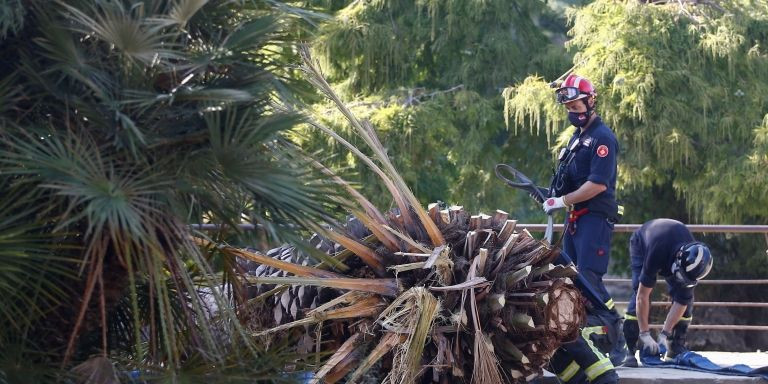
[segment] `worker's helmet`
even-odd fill
[[[556,90],[556,101],[561,104],[596,95],[595,89],[592,83],[586,78],[573,74],[569,74]]]
[[[677,281],[681,282],[685,287],[689,288],[693,287],[710,272],[713,264],[713,260],[709,249],[705,244],[697,242],[692,242],[682,246],[677,253],[672,266],[672,273]]]

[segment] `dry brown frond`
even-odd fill
[[[350,383],[354,383],[380,359],[387,353],[391,351],[395,346],[401,344],[407,340],[407,335],[398,333],[386,332],[381,338],[377,345],[366,357],[363,361],[361,361],[358,367],[351,375],[348,381]]]
[[[475,339],[473,353],[474,360],[473,365],[473,373],[471,381],[474,384],[495,384],[503,382],[501,374],[499,361],[494,352],[493,345],[487,336],[481,330],[476,330],[474,335]]]
[[[363,224],[367,228],[371,231],[376,238],[390,250],[399,250],[400,246],[397,241],[396,237],[392,235],[389,231],[384,228],[385,222],[381,222],[377,219],[373,219],[353,209],[352,212]]]
[[[299,265],[269,257],[257,252],[249,251],[229,246],[220,245],[217,248],[223,252],[262,264],[270,266],[293,274],[297,276],[312,277],[317,277],[340,278],[344,276],[329,271],[311,267]],[[211,243],[207,240],[199,238],[194,238],[194,241],[200,245],[207,246]]]
[[[357,190],[350,185],[350,183],[340,177],[334,172],[321,163],[313,159],[310,162],[313,166],[320,170],[325,174],[331,177],[332,180],[337,184],[341,186],[358,202],[359,206],[363,208],[370,218],[378,221],[382,224],[386,222],[383,214],[363,195]]]
[[[354,318],[373,317],[379,315],[386,306],[387,303],[377,296],[369,296],[348,306],[334,309],[314,310],[307,314],[306,318],[284,324],[256,333],[255,336],[261,336],[302,325],[306,325],[318,323],[328,320],[334,320]]]
[[[384,329],[392,332],[406,334],[408,339],[395,350],[392,370],[384,381],[395,384],[409,384],[414,382],[422,370],[421,364],[423,353],[427,338],[437,317],[440,310],[440,302],[423,287],[414,287],[400,295],[382,313],[377,321]]]
[[[309,384],[317,384],[329,382],[326,377],[334,367],[341,363],[354,352],[359,347],[363,340],[361,333],[355,333],[345,341],[320,369],[315,374]]]
[[[394,229],[390,226],[385,226],[383,227],[393,234],[398,237],[405,242],[412,248],[418,250],[431,254],[431,250],[425,246],[416,242],[408,236]]]
[[[305,285],[318,286],[334,288],[345,290],[352,290],[376,293],[389,297],[396,297],[400,290],[396,279],[365,279],[343,278],[320,278],[298,277],[257,277],[245,276],[244,279],[251,283],[260,284],[276,284]]]
[[[376,254],[374,250],[340,233],[332,231],[329,231],[323,234],[330,239],[340,244],[344,247],[352,251],[356,255],[375,272],[377,276],[384,276],[386,271],[385,270],[383,261],[380,256]]]
[[[473,319],[474,333],[473,356],[473,372],[471,382],[474,384],[481,384],[502,383],[502,378],[499,370],[500,366],[498,359],[494,353],[492,344],[483,332],[481,327],[480,316],[477,306],[477,300],[474,287],[470,291],[470,305]],[[473,279],[478,273],[480,264],[485,262],[485,257],[481,256],[488,254],[480,251],[480,256],[475,258],[469,268],[468,277]]]
[[[385,176],[379,175],[386,184],[389,180],[395,184],[394,190],[388,186],[400,209],[406,224],[412,232],[416,232],[415,225],[410,216],[411,209],[415,212],[421,224],[429,236],[433,246],[443,245],[445,240],[437,226],[431,219],[397,171],[387,155],[372,126],[366,121],[360,121],[348,108],[327,82],[318,67],[316,62],[312,59],[309,48],[305,46],[299,50],[304,64],[301,69],[307,76],[308,80],[327,96],[347,119],[360,136],[372,150],[374,154],[387,172]]]

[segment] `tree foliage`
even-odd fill
[[[742,224],[763,224],[768,213],[768,196],[766,192],[766,141],[768,66],[765,45],[768,29],[768,6],[763,2],[733,0],[717,2],[621,2],[597,0],[583,7],[570,9],[570,39],[566,44],[574,56],[575,72],[596,82],[598,97],[598,111],[615,131],[620,142],[618,196],[626,206],[624,222],[639,223],[658,217],[670,217],[689,223]],[[548,83],[553,77],[531,76],[505,90],[505,116],[515,130],[546,134],[555,152],[570,136],[573,128],[569,127],[561,108],[554,103]],[[694,234],[712,247],[716,256],[712,278],[758,278],[766,273],[764,237],[760,235]],[[697,289],[697,299],[721,301],[762,300],[766,292],[762,289],[733,287],[725,296],[722,290]],[[630,270],[627,252],[628,235],[618,233],[614,240],[611,270],[615,273],[626,273]],[[735,319],[752,322],[760,318],[761,310],[734,312]],[[747,347],[760,345],[760,338],[753,338]],[[706,347],[737,348],[729,343]]]
[[[502,121],[502,103],[498,91],[533,71],[553,76],[568,63],[561,46],[554,44],[564,34],[564,22],[541,1],[484,1],[446,0],[442,1],[348,1],[344,8],[336,8],[333,21],[324,24],[312,46],[330,80],[352,104],[356,113],[372,121],[406,179],[423,202],[438,200],[464,205],[469,209],[515,209],[522,215],[530,205],[526,197],[507,190],[493,175],[493,166],[499,162],[510,162],[524,167],[549,168],[548,157],[544,163],[532,161],[531,154],[545,151],[544,141],[522,140],[507,130]],[[373,197],[382,189],[350,156],[336,155],[328,164],[344,172],[345,178],[359,182]],[[318,134],[306,131],[299,139],[304,148],[337,154],[339,149]],[[344,122],[325,105],[315,105],[315,112],[329,123],[343,126]],[[376,203],[388,205],[389,200],[381,199]]]
[[[621,3],[598,0],[583,8],[572,11],[569,47],[575,51],[574,61],[578,73],[594,80],[598,89],[599,111],[614,129],[622,146],[620,165],[620,184],[626,196],[636,191],[646,194],[655,186],[669,186],[695,219],[707,222],[752,222],[767,215],[768,194],[762,186],[766,180],[765,154],[766,96],[763,90],[768,82],[768,58],[764,45],[768,31],[768,6],[750,1],[734,1],[719,2],[723,7],[705,3],[694,5],[685,2],[664,4]],[[542,80],[531,77],[507,92],[507,110],[512,124],[534,130],[543,129],[550,135],[559,134],[561,144],[570,130],[562,130],[564,115],[558,112]]]
[[[244,220],[260,226],[268,239],[296,238],[301,228],[314,228],[317,222],[332,221],[323,206],[335,192],[310,166],[310,159],[286,142],[282,134],[297,123],[298,117],[275,107],[294,93],[286,66],[293,56],[301,15],[282,4],[257,1],[228,2],[188,1],[70,1],[59,1],[3,2],[0,17],[0,51],[3,57],[0,84],[0,232],[0,321],[0,380],[40,382],[39,372],[55,376],[56,368],[84,361],[92,354],[106,356],[129,366],[176,374],[190,366],[202,377],[218,372],[247,373],[251,381],[282,366],[251,343],[238,319],[243,300],[235,260],[203,251],[191,241],[189,223],[211,221],[233,226]],[[79,366],[85,373],[109,370],[112,363],[96,359]],[[51,365],[54,372],[36,369],[34,364]]]

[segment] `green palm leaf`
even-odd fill
[[[189,223],[213,220],[235,227],[244,220],[258,225],[264,242],[297,239],[323,222],[334,221],[323,208],[336,207],[333,184],[311,166],[311,160],[281,137],[300,120],[275,108],[294,85],[287,79],[284,60],[293,54],[280,53],[275,44],[293,44],[286,30],[292,23],[265,2],[150,1],[138,3],[64,0],[55,2],[33,2],[24,36],[9,36],[0,47],[14,69],[0,81],[2,131],[0,135],[0,173],[4,199],[15,206],[0,214],[0,286],[12,289],[0,302],[12,323],[1,337],[10,340],[29,330],[31,348],[52,350],[51,358],[29,355],[32,361],[86,361],[91,353],[140,362],[142,366],[167,369],[171,375],[189,364],[202,364],[207,372],[226,371],[224,363],[264,357],[258,347],[253,345],[238,321],[238,267],[233,258],[210,257],[191,242]],[[319,260],[343,268],[337,261],[323,254]],[[197,351],[207,351],[199,360],[189,359]],[[106,366],[97,361],[82,368]]]
[[[63,233],[56,235],[43,222],[35,225],[34,212],[25,209],[24,205],[30,203],[44,204],[41,200],[32,198],[21,188],[16,188],[4,182],[0,187],[3,192],[0,202],[0,291],[5,292],[0,297],[0,322],[6,325],[0,331],[0,341],[17,332],[27,332],[39,322],[72,293],[71,286],[76,279],[76,274],[72,270],[78,266],[79,261],[56,253],[72,247]]]
[[[147,64],[159,63],[160,59],[180,58],[174,49],[174,44],[169,44],[171,37],[168,33],[164,31],[165,24],[153,18],[148,18],[143,15],[140,7],[126,8],[122,2],[103,2],[86,11],[59,1],[69,14],[69,18],[77,24],[74,30],[86,35],[94,34],[97,39],[111,46],[129,60],[137,60]]]

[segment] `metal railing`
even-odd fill
[[[688,224],[688,228],[691,232],[700,233],[763,233],[768,244],[768,225],[700,225]],[[691,329],[720,330],[761,331],[768,331],[768,325],[741,325],[695,324],[688,327]],[[708,307],[768,308],[768,303],[762,302],[695,302],[695,306]],[[745,280],[731,279],[724,279],[720,280],[703,280],[698,283],[704,285],[768,285],[768,279]],[[532,232],[545,232],[547,224],[522,224],[518,223],[515,229],[526,229]],[[615,224],[614,232],[626,233],[633,232],[639,228],[642,224]],[[192,224],[191,227],[200,230],[208,231],[222,229],[220,224]],[[609,283],[631,283],[631,279],[618,279],[608,278],[603,281]],[[252,224],[238,224],[240,230],[252,230],[256,227]],[[652,302],[651,306],[670,306],[670,302]],[[554,231],[563,232],[563,224],[554,224]],[[616,305],[627,305],[629,302],[617,301]],[[650,328],[660,329],[662,325],[654,324]],[[667,284],[662,279],[658,284]]]
[[[768,244],[768,225],[686,225],[691,232],[702,233],[763,233]],[[714,330],[768,331],[768,325],[707,324],[692,324],[689,329]],[[768,308],[768,303],[764,302],[702,302],[696,301],[693,306],[700,307]],[[768,279],[721,279],[717,280],[703,280],[698,283],[701,285],[768,285]],[[547,224],[519,224],[515,227],[533,232],[544,232]],[[616,224],[613,232],[635,232],[642,224]],[[603,282],[610,283],[631,284],[631,279],[607,278]],[[655,307],[662,307],[671,306],[670,302],[653,301],[651,305]],[[557,224],[553,230],[563,232],[563,224]],[[628,305],[627,301],[615,301],[615,305]],[[653,324],[651,328],[660,329],[663,325]],[[656,284],[666,284],[666,281],[660,280]]]
[[[768,235],[768,225],[718,225],[696,224],[690,224],[685,226],[692,232],[699,233],[763,233]],[[614,227],[614,232],[633,232],[641,227],[642,224],[616,224]],[[533,232],[543,232],[546,228],[547,224],[521,224],[518,223],[515,227],[521,229],[525,228]],[[562,232],[563,228],[563,224],[555,224],[554,230]]]
[[[716,324],[693,324],[689,326],[690,329],[713,330],[728,330],[751,331],[768,331],[768,325],[746,325],[726,324],[722,325]],[[694,307],[730,307],[753,308],[768,308],[768,303],[764,302],[706,302],[694,301]],[[768,285],[768,280],[764,279],[754,279],[752,280],[703,280],[698,283],[701,285]],[[631,279],[608,278],[603,280],[606,283],[616,283],[631,284]],[[671,302],[665,301],[651,301],[651,307],[667,307],[671,306]],[[628,301],[614,301],[615,305],[620,306],[624,306],[628,305]],[[659,324],[652,324],[650,328],[659,329],[663,326]],[[656,284],[665,285],[667,281],[659,280]]]

